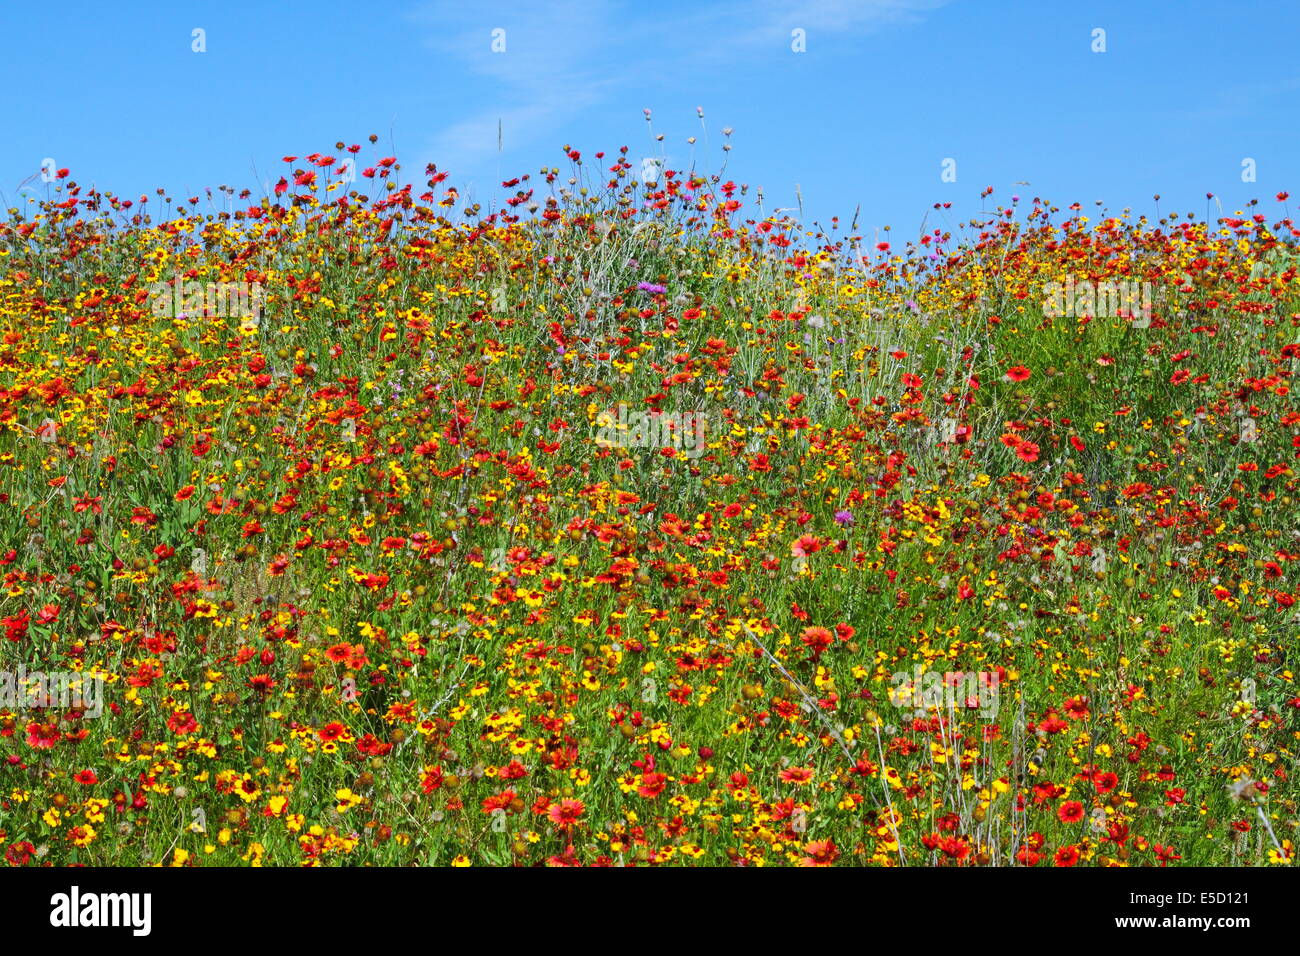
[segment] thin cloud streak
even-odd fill
[[[421,154],[451,172],[479,168],[497,152],[498,121],[502,127],[505,152],[533,147],[548,133],[612,99],[673,70],[675,63],[735,63],[766,47],[778,50],[788,48],[793,28],[808,30],[810,42],[820,42],[818,32],[840,39],[918,20],[947,0],[763,0],[759,4],[735,2],[714,6],[665,22],[650,9],[636,4],[600,5],[567,0],[545,0],[541,2],[497,4],[484,12],[438,3],[420,6],[409,19],[420,29],[434,31],[427,44],[441,54],[453,56],[493,89],[494,107],[456,121],[430,139]],[[491,53],[492,29],[505,29],[506,52]]]

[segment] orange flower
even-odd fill
[[[824,651],[834,643],[834,634],[826,627],[812,626],[804,629],[800,637],[801,641],[810,648],[815,658],[819,658]]]
[[[799,865],[803,867],[822,867],[832,865],[839,855],[839,851],[835,844],[833,838],[819,841],[813,841],[806,844],[804,850],[808,855],[801,860]]]
[[[790,767],[781,770],[778,776],[780,780],[787,783],[804,784],[811,782],[813,778],[814,772],[811,767]]]

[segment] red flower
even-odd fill
[[[1153,848],[1162,867],[1167,866],[1169,862],[1180,860],[1182,859],[1173,846],[1163,846],[1159,844],[1155,844]]]
[[[443,783],[444,775],[439,764],[430,768],[426,768],[421,783],[421,788],[424,793],[428,794],[440,789]]]
[[[640,796],[648,799],[657,797],[663,791],[667,781],[667,776],[659,772],[651,771],[642,773],[641,781],[637,791]]]
[[[28,613],[24,610],[17,615],[0,618],[0,624],[5,630],[5,637],[10,641],[16,643],[26,636],[28,625],[30,619]]]
[[[585,805],[579,800],[566,798],[550,806],[548,815],[551,821],[559,828],[563,830],[571,829],[585,811]]]
[[[27,724],[27,744],[36,749],[51,749],[62,736],[55,724],[41,724],[34,722]]]
[[[138,506],[133,508],[130,523],[152,527],[157,524],[157,518],[151,510],[146,507]]]
[[[834,643],[834,634],[825,627],[814,626],[805,628],[799,638],[812,652],[814,659],[819,659],[822,653]]]
[[[509,764],[499,770],[498,775],[501,779],[511,780],[522,778],[528,776],[528,770],[517,760],[511,760]]]
[[[792,556],[798,558],[805,558],[821,549],[823,545],[817,537],[813,535],[803,535],[796,541],[792,543],[791,548]]]
[[[1093,774],[1092,781],[1095,788],[1099,793],[1108,793],[1115,789],[1118,784],[1118,778],[1116,774],[1112,772],[1098,772]]]
[[[169,717],[167,722],[169,729],[178,734],[186,734],[193,733],[198,729],[199,725],[193,714],[185,711],[176,711]]]
[[[332,722],[322,727],[318,732],[318,736],[321,741],[327,742],[339,739],[345,735],[347,731],[345,725],[339,722]]]
[[[1033,442],[1027,441],[1022,441],[1016,447],[1016,456],[1025,462],[1030,463],[1037,461],[1040,453],[1040,447]]]
[[[1082,820],[1084,816],[1084,809],[1082,803],[1078,801],[1065,801],[1058,810],[1058,818],[1064,823],[1076,823]]]
[[[248,684],[250,688],[263,695],[267,695],[273,690],[276,685],[276,681],[267,674],[260,674],[252,676],[248,680]]]
[[[1013,366],[1006,371],[1005,376],[1010,382],[1020,382],[1028,379],[1032,374],[1030,370],[1023,366]]]
[[[12,843],[5,851],[5,859],[11,866],[24,866],[29,862],[35,851],[34,845],[26,841]]]
[[[809,842],[804,849],[808,855],[801,860],[799,866],[804,867],[822,867],[832,865],[839,855],[839,851],[832,838],[826,840]]]
[[[481,804],[484,814],[491,814],[498,810],[505,811],[515,799],[516,795],[514,791],[510,789],[506,789],[499,794],[491,795],[483,799]]]
[[[1054,734],[1059,733],[1067,729],[1069,725],[1063,720],[1053,714],[1050,715],[1039,724],[1039,728],[1049,734]]]

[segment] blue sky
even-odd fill
[[[286,171],[281,156],[333,151],[335,141],[364,144],[363,159],[396,153],[410,178],[435,161],[463,193],[487,204],[501,195],[500,180],[563,162],[562,144],[589,154],[628,145],[632,159],[665,154],[669,168],[715,169],[722,162],[723,127],[733,128],[727,177],[751,185],[764,187],[767,208],[795,206],[798,183],[808,220],[851,219],[857,205],[865,236],[891,223],[894,241],[914,236],[924,215],[932,226],[954,224],[981,209],[981,190],[994,186],[994,199],[1046,197],[1062,207],[1074,201],[1150,213],[1159,192],[1161,211],[1206,213],[1208,191],[1230,212],[1257,196],[1271,213],[1275,192],[1300,189],[1300,127],[1296,122],[1300,6],[1293,1],[1248,3],[961,0],[723,0],[719,2],[600,3],[595,0],[255,3],[245,0],[34,4],[0,0],[4,149],[0,151],[0,186],[6,206],[16,202],[19,186],[50,156],[76,180],[132,199],[159,186],[185,196],[222,184],[251,188]],[[194,28],[206,31],[206,53],[191,51]],[[942,162],[956,160],[956,182],[941,181]],[[1254,159],[1256,182],[1242,182],[1242,162]],[[505,53],[494,53],[492,30],[505,30]],[[793,30],[804,30],[806,52],[793,51]],[[1105,30],[1105,52],[1093,52],[1095,28]],[[935,202],[953,203],[938,219]]]

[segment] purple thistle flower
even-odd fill
[[[842,526],[854,523],[854,517],[851,511],[845,510],[839,510],[834,515],[834,519],[836,523]]]
[[[641,291],[657,294],[667,292],[666,287],[648,282],[639,282],[637,288]]]

